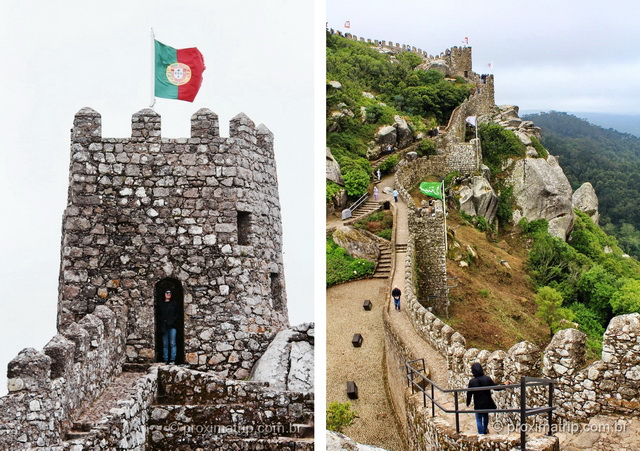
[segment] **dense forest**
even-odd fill
[[[348,196],[357,197],[366,191],[372,167],[366,157],[367,149],[378,129],[383,125],[393,124],[395,114],[405,118],[413,132],[426,132],[437,125],[446,124],[453,110],[469,96],[473,88],[465,79],[448,80],[437,70],[424,71],[415,68],[423,62],[421,57],[409,51],[396,54],[383,53],[369,44],[354,41],[327,33],[326,40],[327,82],[340,82],[340,88],[327,83],[327,145],[339,164]],[[327,188],[328,199],[339,188],[329,181]]]
[[[593,125],[568,113],[552,112],[522,116],[524,119],[533,121],[542,128],[542,144],[554,155],[558,155],[560,163],[574,190],[585,182],[591,182],[598,196],[601,217],[600,224],[607,233],[616,236],[620,247],[635,258],[640,258],[640,203],[637,198],[640,191],[640,138],[627,134]]]

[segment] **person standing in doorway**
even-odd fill
[[[176,302],[172,298],[172,293],[170,290],[165,291],[165,300],[159,304],[159,331],[162,335],[163,349],[163,361],[171,364],[175,364],[177,350],[176,339],[177,332],[176,325],[178,314],[178,308]]]

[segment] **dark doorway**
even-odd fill
[[[158,306],[160,302],[164,302],[165,297],[164,294],[166,290],[171,290],[172,294],[172,299],[177,303],[178,309],[178,321],[176,327],[176,364],[184,363],[184,294],[182,284],[176,279],[170,278],[166,278],[157,282],[154,288],[155,345],[155,361],[159,362],[163,361],[163,349],[162,334],[158,331],[159,317],[159,311]]]
[[[390,202],[389,201],[385,201],[383,205],[383,209],[386,210],[390,210],[391,206]]]

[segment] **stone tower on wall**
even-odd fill
[[[472,47],[459,47],[455,46],[448,50],[445,56],[445,60],[451,71],[453,76],[457,76],[469,79],[473,71],[472,68]]]
[[[63,224],[58,310],[58,330],[94,311],[96,305],[119,306],[127,311],[125,362],[146,363],[158,360],[161,348],[156,326],[156,306],[166,289],[171,289],[181,308],[182,320],[178,330],[178,363],[185,362],[195,369],[210,370],[224,377],[245,378],[276,332],[288,326],[282,254],[282,230],[272,133],[263,125],[257,126],[242,113],[231,120],[229,138],[219,137],[218,115],[203,108],[191,117],[191,138],[162,139],[160,115],[147,108],[133,115],[131,138],[113,139],[102,137],[101,116],[91,108],[83,108],[75,117],[72,133],[69,191]]]

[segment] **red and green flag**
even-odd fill
[[[198,92],[202,82],[202,74],[205,69],[204,59],[201,53],[197,48],[175,49],[155,40],[155,96],[163,98],[183,100],[193,102]]]

